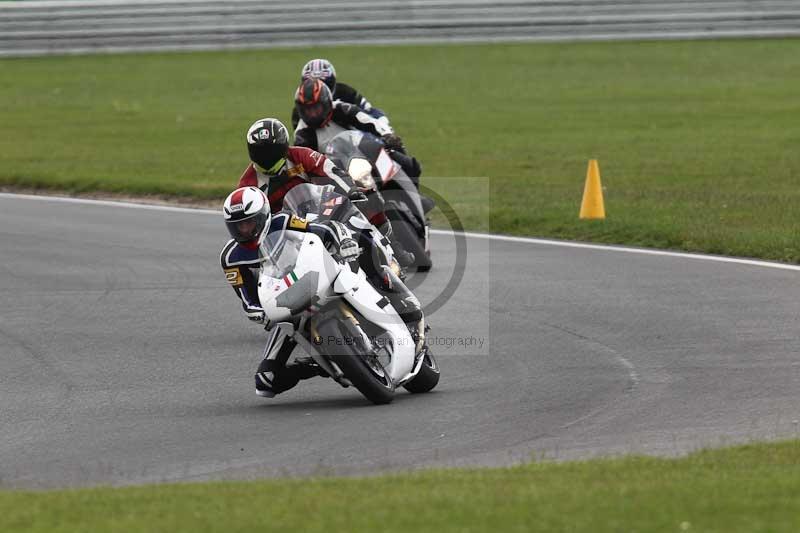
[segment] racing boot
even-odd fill
[[[423,320],[423,314],[420,302],[395,272],[388,267],[384,267],[377,287],[379,291],[389,302],[395,309],[406,324],[413,324],[416,330],[416,324]]]
[[[299,358],[292,362],[283,366],[277,361],[270,359],[263,359],[255,375],[256,394],[263,397],[272,397],[296,386],[299,381],[319,376],[324,377],[330,377],[314,360],[310,358]]]
[[[411,252],[406,251],[400,242],[394,235],[390,221],[387,219],[384,223],[377,227],[384,237],[386,237],[391,245],[395,258],[401,267],[405,268],[414,264],[416,258],[414,254]]]
[[[426,333],[430,328],[426,325],[421,305],[419,301],[396,274],[390,269],[386,268],[380,284],[381,293],[386,297],[404,321],[415,343],[415,352],[418,357],[428,349],[426,341]]]
[[[256,394],[262,397],[270,398],[294,387],[301,380],[319,376],[328,376],[311,358],[300,358],[289,364],[286,363],[296,345],[294,340],[280,332],[279,328],[274,328],[265,348],[264,357],[260,363],[255,375],[255,382]]]

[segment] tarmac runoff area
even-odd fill
[[[228,235],[215,211],[7,194],[0,194],[0,304],[0,484],[4,487],[46,487],[325,474],[357,475],[434,466],[499,466],[541,457],[562,460],[632,452],[675,456],[700,447],[797,436],[800,413],[800,267],[750,260],[522,238],[434,232],[434,271],[410,280],[428,309],[431,340],[443,371],[441,383],[432,394],[413,396],[401,390],[390,406],[372,406],[354,389],[343,389],[326,379],[310,380],[270,401],[255,396],[252,376],[265,341],[264,332],[246,321],[219,268],[218,254]]]

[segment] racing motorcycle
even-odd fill
[[[413,393],[429,392],[439,383],[439,368],[432,354],[426,349],[420,350],[424,337],[424,323],[420,324],[416,340],[393,306],[370,283],[356,260],[345,262],[327,250],[319,236],[309,232],[282,231],[268,235],[260,246],[262,258],[258,284],[258,293],[266,316],[280,335],[293,338],[332,379],[344,387],[353,386],[373,403],[382,404],[392,402],[396,388],[401,386]],[[284,207],[305,220],[336,220],[331,226],[344,238],[353,237],[353,232],[343,223],[335,218],[337,208],[348,201],[331,187],[303,184],[292,189],[284,198]],[[364,220],[348,220],[350,224],[369,224]]]
[[[405,173],[401,166],[388,155],[381,140],[367,133],[355,130],[339,132],[327,145],[326,154],[330,160],[340,168],[346,169],[358,186],[367,190],[377,189],[384,197],[386,214],[390,221],[398,243],[415,257],[413,265],[418,271],[429,271],[432,265],[429,236],[430,232],[430,222],[426,214],[435,206],[431,199],[421,195],[411,178]]]

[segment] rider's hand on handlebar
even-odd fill
[[[366,195],[360,190],[353,188],[348,194],[348,198],[350,201],[355,203],[360,202],[365,202],[368,200]]]
[[[265,313],[262,311],[255,312],[248,312],[247,315],[248,319],[253,322],[259,324],[265,324],[267,321]]]
[[[339,243],[339,247],[338,254],[343,261],[348,262],[356,258],[360,255],[361,251],[360,247],[354,239],[350,238],[345,238]]]
[[[386,148],[394,150],[405,153],[405,147],[402,140],[398,135],[394,134],[386,134],[381,137],[386,147]]]

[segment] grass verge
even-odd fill
[[[456,532],[489,531],[589,531],[597,533],[626,531],[795,532],[800,528],[800,440],[699,452],[678,460],[638,457],[566,463],[537,463],[506,469],[445,470],[362,479],[333,478],[145,486],[125,488],[100,488],[45,492],[0,492],[0,530],[5,532],[140,531],[306,531],[310,532],[365,531],[396,532],[419,531]]]
[[[800,40],[730,41],[358,47],[194,53],[0,59],[0,185],[68,190],[171,195],[221,199],[232,188],[245,163],[244,132],[252,121],[266,115],[287,120],[300,67],[310,57],[325,56],[333,61],[342,80],[351,83],[388,112],[412,152],[423,161],[428,183],[452,203],[468,229],[741,255],[800,262],[800,102]],[[608,217],[604,222],[579,221],[577,217],[587,162],[592,157],[600,160]],[[471,188],[460,176],[486,177],[487,187]]]

